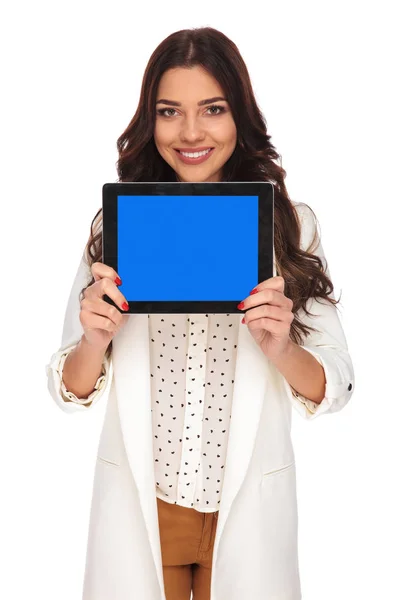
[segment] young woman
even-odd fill
[[[83,600],[189,600],[192,591],[194,600],[300,600],[297,545],[297,510],[295,464],[290,432],[292,406],[307,420],[342,409],[353,394],[354,374],[313,212],[307,205],[290,201],[284,182],[285,170],[274,161],[279,157],[267,133],[265,121],[256,102],[246,67],[235,44],[212,27],[179,31],[166,38],[153,53],[145,71],[138,109],[119,140],[118,181],[271,181],[275,187],[275,276],[259,284],[240,304],[244,315],[232,314],[123,314],[126,299],[117,287],[122,284],[115,270],[101,262],[101,210],[96,216],[68,301],[61,345],[46,367],[51,395],[64,412],[88,411],[106,396],[107,408],[96,461]],[[104,293],[113,299],[121,311],[102,300]]]

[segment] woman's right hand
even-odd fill
[[[88,343],[95,348],[101,350],[106,350],[110,342],[116,334],[126,322],[130,315],[122,315],[117,308],[102,299],[105,293],[118,306],[123,310],[127,310],[128,304],[126,298],[119,290],[116,283],[116,279],[118,275],[114,269],[100,262],[94,262],[91,267],[91,271],[95,281],[94,283],[85,289],[82,299],[80,303],[81,308],[79,317],[84,331],[84,335]]]

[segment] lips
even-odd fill
[[[212,151],[213,147],[210,147],[206,146],[208,147],[190,148],[174,148],[176,151],[181,152],[185,152],[190,153],[201,152],[210,149],[211,149]]]
[[[182,154],[180,150],[176,149],[175,150],[180,161],[188,165],[196,165],[204,162],[209,159],[209,157],[213,154],[214,148],[207,147],[202,149],[205,150],[210,150],[205,154],[199,156],[195,158],[191,158]],[[181,150],[184,152],[201,152],[202,150],[195,150],[193,149],[189,151],[185,150]]]

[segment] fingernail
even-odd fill
[[[127,311],[129,308],[129,306],[127,302],[124,302],[122,305],[122,309],[125,311]]]
[[[243,325],[245,322],[245,318],[244,316],[241,322]]]
[[[243,309],[244,307],[244,302],[242,302],[244,301],[240,302],[237,306],[238,309]]]
[[[122,280],[118,277],[116,277],[115,281],[116,285],[120,286],[122,284]]]
[[[257,288],[253,290],[252,290],[249,295],[252,295],[258,292]]]

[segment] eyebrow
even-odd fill
[[[227,101],[226,98],[217,96],[209,99],[202,100],[198,102],[198,106],[202,106],[208,104],[218,101]],[[156,104],[160,104],[160,103],[172,106],[177,106],[177,107],[181,106],[181,103],[174,101],[165,99],[161,99],[157,101],[156,100]]]

